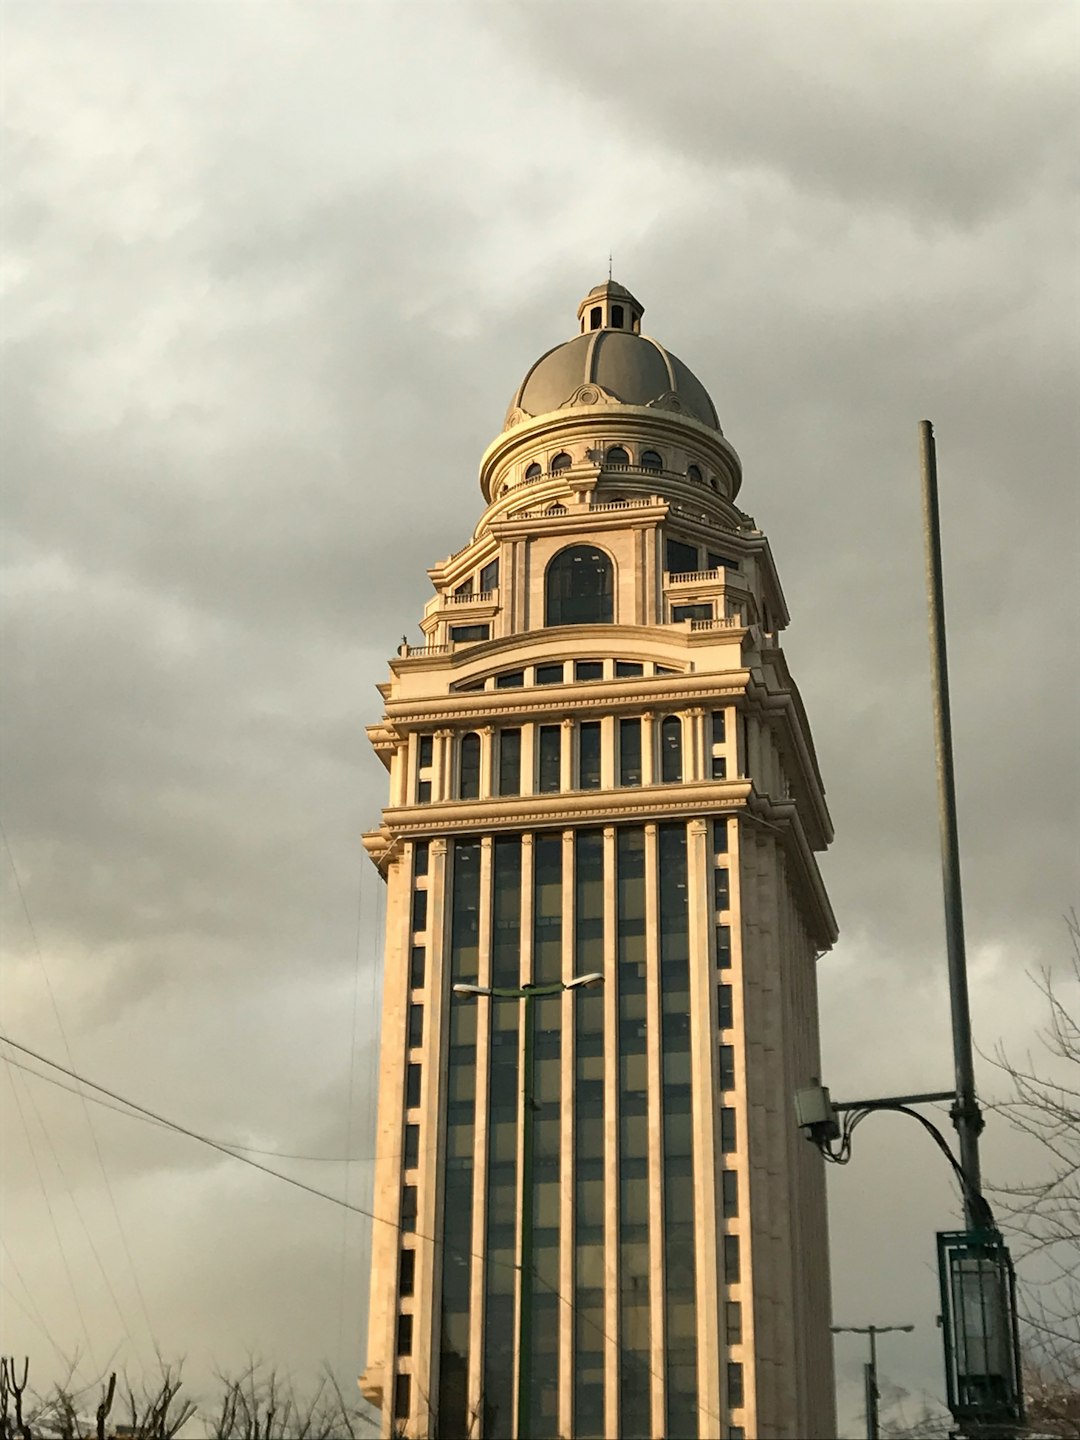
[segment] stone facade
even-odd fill
[[[364,843],[388,884],[369,1344],[362,1391],[382,1409],[384,1435],[508,1437],[514,1433],[522,1002],[453,995],[453,982],[522,986],[602,970],[604,986],[535,1002],[537,1046],[531,1436],[829,1437],[835,1429],[823,1162],[793,1126],[792,1094],[819,1074],[815,961],[835,940],[835,924],[814,856],[832,836],[807,720],[778,639],[789,617],[766,537],[736,504],[742,470],[702,386],[676,358],[640,334],[641,305],[611,281],[580,304],[581,335],[532,367],[480,469],[486,508],[468,545],[429,572],[436,592],[422,618],[423,647],[402,646],[384,686],[385,717],[368,732],[390,775],[390,805]],[[550,407],[539,415],[524,408],[536,394]]]

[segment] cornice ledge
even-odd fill
[[[533,692],[522,690],[477,693],[469,696],[438,696],[422,709],[416,709],[416,700],[389,703],[386,719],[400,735],[439,722],[457,721],[470,727],[491,714],[493,697],[499,696],[499,719],[524,719],[531,715],[565,714],[568,708],[575,712],[600,710],[616,713],[669,711],[673,705],[717,699],[739,699],[745,694],[745,670],[725,673],[723,683],[701,683],[690,685],[669,682],[678,677],[658,677],[664,686],[647,692],[617,693],[605,687],[606,692],[588,696],[575,693],[531,699]]]

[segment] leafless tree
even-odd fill
[[[1062,978],[1043,970],[1034,980],[1046,1002],[1047,1018],[1039,1034],[1042,1050],[1019,1059],[999,1045],[992,1061],[1009,1084],[1006,1097],[991,1107],[1036,1146],[1043,1161],[1030,1175],[992,1188],[997,1214],[1014,1243],[1019,1273],[1029,1424],[1034,1435],[1080,1437],[1080,924],[1074,911],[1066,920],[1071,947],[1069,972]]]

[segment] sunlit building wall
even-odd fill
[[[401,647],[384,687],[385,717],[368,732],[390,775],[390,803],[365,843],[388,885],[370,1325],[364,1393],[382,1409],[384,1435],[494,1438],[515,1434],[521,1185],[522,1002],[454,995],[452,985],[541,986],[600,970],[604,985],[535,1000],[534,1253],[529,1430],[532,1437],[824,1437],[834,1433],[826,1215],[821,1157],[794,1129],[791,1094],[819,1074],[815,965],[836,931],[815,858],[832,834],[807,720],[778,639],[789,617],[766,537],[736,504],[742,470],[704,387],[676,357],[640,333],[642,306],[612,281],[580,303],[578,335],[541,358],[524,379],[479,472],[486,508],[465,548],[429,571],[436,592],[421,621],[425,644]]]

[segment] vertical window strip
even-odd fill
[[[479,734],[472,732],[462,737],[459,749],[459,799],[474,799],[480,796],[481,742]]]
[[[651,1349],[648,1139],[648,1081],[646,1013],[645,835],[642,827],[618,829],[616,841],[616,900],[618,997],[619,1153],[618,1163],[619,1323],[619,1434],[627,1440],[647,1440],[651,1435]]]
[[[442,1295],[441,1306],[439,1380],[437,1407],[443,1434],[469,1433],[468,1396],[470,1265],[475,1127],[476,1002],[455,997],[450,1005],[446,1109],[446,1164],[443,1218]],[[454,842],[452,857],[450,939],[450,982],[475,982],[478,974],[481,845],[478,840]]]
[[[601,726],[599,722],[583,722],[578,728],[579,789],[599,789],[601,784]]]
[[[504,729],[499,732],[499,754],[498,793],[502,796],[516,796],[520,794],[521,741],[521,729]]]
[[[665,1366],[668,1434],[691,1438],[698,1434],[698,1403],[694,1170],[693,1165],[690,1031],[688,865],[686,824],[666,824],[658,827],[660,977],[662,1026],[663,1174],[664,1189],[664,1273],[666,1338]]]
[[[619,726],[619,784],[625,787],[642,785],[642,723],[640,718],[620,719]]]
[[[520,1117],[519,1001],[491,1000],[490,1075],[488,1119],[489,1156],[487,1182],[485,1305],[483,1372],[484,1435],[511,1435],[514,1423],[514,1367],[516,1324],[516,1245],[518,1214],[517,1171]],[[520,836],[496,836],[493,847],[491,985],[514,989],[520,985],[522,849]]]
[[[555,1435],[558,1431],[559,1395],[559,1360],[558,1345],[563,1306],[560,1302],[559,1265],[561,1192],[561,993],[531,1001],[533,1022],[533,1233],[534,1275],[532,1305],[531,1393],[528,1398],[531,1435]],[[536,835],[533,847],[533,984],[551,984],[562,980],[563,841],[561,833]]]
[[[604,1000],[602,988],[579,989],[574,997],[575,1055],[574,1095],[575,1119],[574,1141],[575,1287],[574,1292],[573,1433],[577,1440],[604,1440],[604,1227],[605,1205],[604,1142]],[[574,854],[574,974],[604,972],[604,840],[602,831],[581,831],[576,834]]]
[[[660,738],[661,750],[661,779],[663,783],[676,783],[681,782],[683,775],[682,746],[682,722],[680,716],[670,715],[662,721]]]

